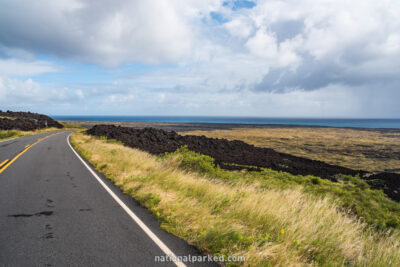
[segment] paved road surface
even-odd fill
[[[9,159],[0,169],[0,201],[0,266],[176,266],[175,263],[155,263],[155,256],[166,256],[161,249],[110,195],[94,177],[70,148],[66,138],[71,132],[65,131],[54,135],[47,133],[0,142],[0,164]],[[104,177],[99,175],[101,180],[121,199],[132,212],[136,214],[165,245],[177,256],[190,255],[200,255],[198,251],[183,241],[161,230],[155,217],[131,198],[124,195]],[[18,158],[4,169],[8,162],[19,154]],[[22,154],[24,147],[37,143]],[[184,263],[188,266],[197,265],[192,263]],[[207,266],[204,262],[196,266]]]

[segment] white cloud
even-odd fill
[[[3,1],[0,16],[0,71],[3,76],[1,96],[11,98],[11,93],[5,93],[6,88],[15,88],[12,97],[22,99],[42,90],[48,91],[48,96],[59,101],[74,101],[92,96],[100,102],[116,108],[149,97],[148,105],[154,98],[158,102],[160,111],[168,107],[207,110],[218,113],[233,106],[248,107],[242,112],[251,110],[254,115],[292,114],[289,106],[295,106],[299,114],[308,114],[311,106],[318,107],[319,112],[337,114],[358,114],[362,108],[355,99],[361,97],[363,92],[384,88],[382,94],[394,95],[400,84],[399,72],[400,68],[400,2],[393,0],[378,1],[369,0],[359,1],[279,0],[257,1],[257,5],[250,9],[233,10],[222,1],[170,0],[129,1],[91,0],[59,1],[40,0],[36,1]],[[123,63],[135,63],[155,65],[160,67],[138,72],[133,71],[112,79],[116,83],[86,91],[79,88],[61,89],[47,88],[28,80],[15,80],[10,76],[32,76],[46,72],[57,71],[58,67],[50,63],[33,59],[36,54],[44,54],[64,59],[110,67],[117,69]],[[213,20],[210,11],[221,15],[224,20]],[[331,103],[343,103],[338,112]],[[389,97],[381,97],[382,101],[392,104]],[[136,87],[134,91],[130,87],[132,82]],[[114,92],[115,87],[122,92]],[[124,103],[124,93],[128,100]]]
[[[47,53],[64,58],[95,63],[108,66],[133,61],[145,63],[159,63],[176,61],[190,54],[194,34],[189,23],[204,12],[206,12],[215,5],[208,1],[190,6],[190,1],[159,1],[155,0],[143,1],[120,1],[116,2],[107,0],[97,1],[84,0],[80,1],[52,1],[41,0],[37,1],[3,1],[0,11],[0,42],[7,46],[17,47],[39,53]]]
[[[104,102],[104,103],[108,105],[110,104],[112,105],[116,104],[120,105],[122,104],[126,104],[133,103],[131,102],[135,99],[135,95],[134,95],[130,93],[126,94],[111,94],[105,97]]]
[[[74,90],[64,87],[43,87],[38,83],[31,79],[22,80],[5,77],[0,77],[0,104],[4,106],[15,105],[20,105],[20,106],[36,104],[41,105],[45,104],[48,105],[57,105],[61,102],[75,101],[84,99],[84,93],[80,90]]]
[[[229,32],[232,36],[235,36],[241,38],[245,38],[249,37],[252,33],[254,29],[253,22],[251,19],[243,15],[241,15],[236,17],[224,24],[224,26]]]
[[[40,74],[44,73],[60,71],[59,67],[58,67],[51,63],[46,61],[25,61],[13,58],[9,59],[0,59],[0,74],[8,76],[31,76]]]
[[[275,59],[273,58],[277,57],[278,52],[277,41],[275,36],[271,33],[266,32],[264,29],[259,29],[255,35],[247,41],[245,46],[249,49],[251,53],[257,56],[265,58],[266,60],[271,59]]]

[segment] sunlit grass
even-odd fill
[[[14,138],[25,136],[32,135],[40,133],[55,131],[59,131],[61,129],[55,128],[44,128],[46,129],[42,129],[33,131],[29,131],[11,130],[0,130],[0,141],[2,141]]]
[[[269,169],[262,168],[260,172],[256,171],[250,172],[244,170],[240,172],[234,172],[221,169],[214,164],[214,159],[208,156],[189,151],[186,147],[181,147],[176,152],[166,154],[163,158],[167,160],[171,158],[175,158],[174,162],[180,163],[174,167],[196,172],[205,175],[204,177],[217,178],[225,181],[231,184],[244,182],[253,184],[257,183],[259,187],[264,188],[280,190],[298,188],[307,193],[319,197],[329,196],[336,201],[337,205],[343,210],[355,214],[365,222],[372,226],[382,230],[400,227],[400,203],[394,201],[390,199],[380,190],[372,190],[366,182],[358,177],[343,175],[337,177],[338,182],[334,182],[311,175],[305,176],[297,175],[293,175],[286,172],[280,172]]]
[[[49,128],[45,128],[33,131],[10,130],[0,130],[0,141],[16,138],[24,136],[32,135],[42,133],[55,131],[66,130],[80,130],[85,129],[85,128],[75,125],[62,123],[65,127],[61,129],[53,127]]]
[[[310,265],[333,266],[400,266],[399,231],[393,230],[387,234],[377,233],[354,216],[345,212],[331,196],[326,197],[305,191],[305,186],[300,183],[294,183],[289,186],[272,185],[268,186],[259,178],[249,179],[243,172],[243,179],[239,179],[241,172],[236,172],[232,179],[213,175],[206,162],[201,162],[195,172],[190,164],[190,160],[186,162],[176,154],[159,157],[104,139],[99,139],[75,132],[70,139],[76,149],[98,169],[128,194],[135,198],[148,208],[159,218],[162,228],[194,244],[203,251],[217,255],[246,255],[245,266],[297,266]]]

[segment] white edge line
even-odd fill
[[[78,158],[83,164],[97,180],[103,187],[111,196],[124,210],[138,225],[152,240],[164,253],[172,259],[177,259],[176,255],[148,228],[139,217],[138,218],[115,193],[105,184],[99,176],[95,173],[75,150],[71,145],[69,140],[71,134],[69,134],[67,138],[67,142],[69,146]],[[175,265],[179,267],[186,267],[185,263],[174,261]]]

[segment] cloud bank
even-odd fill
[[[0,104],[10,106],[10,101],[22,101],[26,92],[47,92],[47,96],[37,102],[53,101],[66,108],[48,108],[48,112],[60,114],[75,108],[74,113],[90,112],[94,114],[162,114],[280,116],[400,117],[400,111],[395,99],[399,99],[400,79],[400,2],[392,0],[380,1],[320,1],[316,0],[222,1],[170,0],[129,1],[89,0],[60,1],[40,0],[36,1],[2,0],[0,6]],[[94,78],[83,83],[70,73],[86,72],[90,78],[95,67],[106,72],[107,81]],[[15,102],[13,107],[26,107]],[[37,109],[40,105],[30,104]]]

